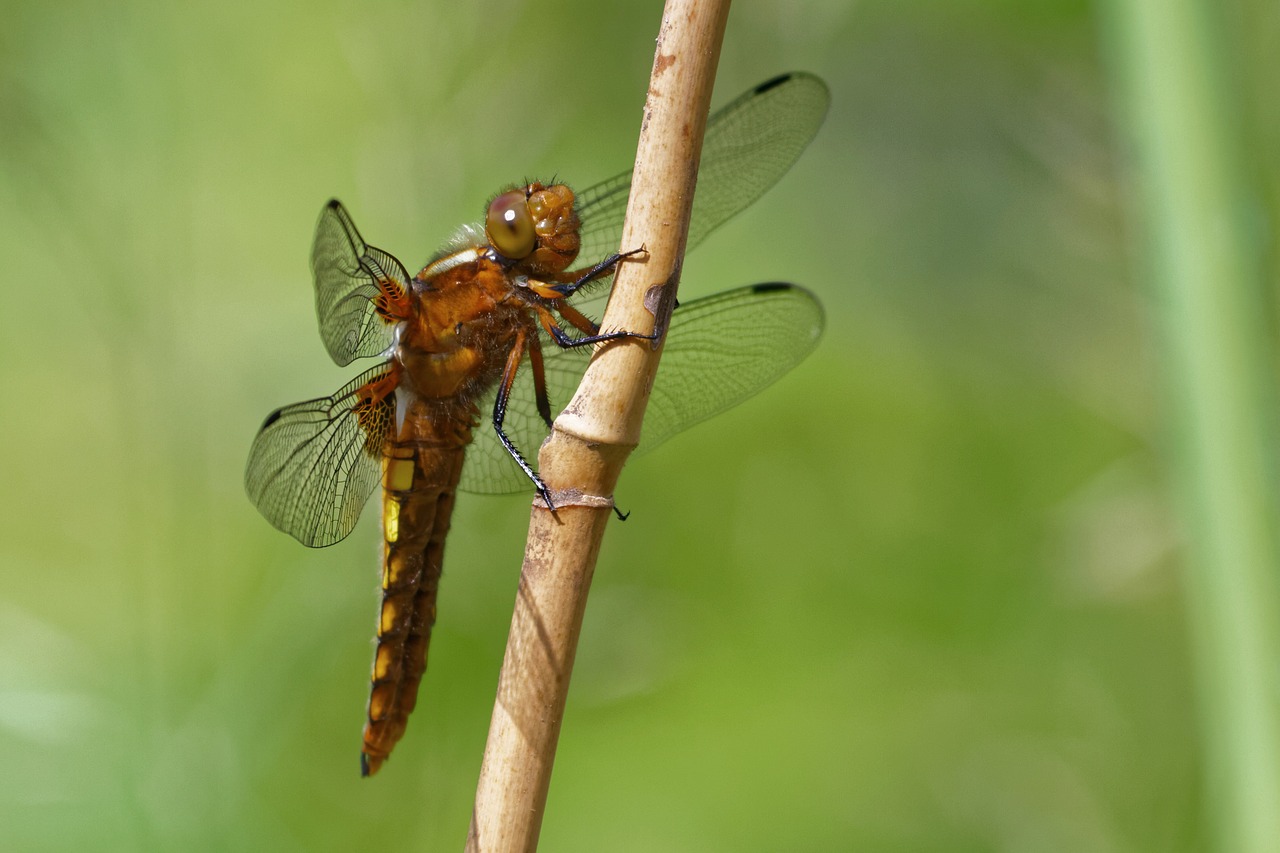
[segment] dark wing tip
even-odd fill
[[[261,433],[267,429],[281,417],[285,407],[281,407],[268,414],[268,415],[262,424],[259,431]]]
[[[789,81],[795,75],[792,73],[786,73],[777,76],[756,86],[754,93],[758,95],[763,94]]]
[[[802,90],[812,88],[819,90],[829,106],[830,90],[826,83],[819,77],[810,73],[801,71],[784,73],[760,84],[751,91],[750,95],[754,97],[765,94],[774,89],[789,83],[796,83],[796,90]],[[823,107],[822,116],[825,116],[827,106]],[[821,125],[821,117],[817,124]]]
[[[326,203],[325,208],[331,210],[337,210],[342,208],[341,202],[336,198],[332,198]]]
[[[766,293],[791,290],[796,288],[794,285],[783,282],[768,282],[752,285],[751,289],[753,293]]]
[[[784,282],[764,282],[751,285],[750,289],[753,294],[768,294],[787,293],[808,301],[816,312],[816,322],[811,331],[811,337],[815,342],[825,330],[826,320],[825,310],[820,300],[810,291],[806,288],[798,285]]]

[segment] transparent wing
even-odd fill
[[[640,450],[651,450],[679,432],[735,406],[768,387],[804,360],[816,346],[826,322],[820,302],[806,289],[786,283],[767,283],[744,287],[691,302],[676,308],[645,417]]]
[[[705,134],[687,246],[687,251],[702,241],[709,233],[760,197],[786,173],[815,135],[825,118],[831,96],[823,80],[807,73],[789,73],[760,84],[710,116]],[[579,261],[585,266],[618,249],[632,176],[630,170],[578,193],[575,207],[582,221]]]
[[[497,437],[492,424],[492,415],[497,388],[486,392],[478,402],[480,420],[473,432],[473,441],[468,447],[460,481],[460,488],[470,492],[498,494],[532,491],[534,485],[511,458]],[[522,363],[509,399],[503,429],[528,461],[536,467],[537,454],[549,431],[537,410],[532,375],[527,358]],[[545,336],[541,338],[548,397],[553,418],[570,401],[592,354],[589,347],[561,350]]]
[[[337,543],[351,532],[367,499],[380,480],[382,447],[394,418],[394,385],[387,382],[393,368],[387,363],[366,371],[330,397],[310,400],[277,409],[268,416],[252,445],[245,476],[245,488],[252,502],[272,525],[313,548]]]
[[[824,311],[815,296],[803,288],[781,282],[747,286],[680,305],[673,314],[657,376],[645,416],[640,452],[652,449],[679,432],[747,400],[797,366],[815,347],[824,327]],[[470,491],[493,493],[531,491],[532,485],[502,448],[488,421],[494,395],[490,393],[481,404],[481,418],[464,467],[461,486]],[[518,378],[508,405],[505,428],[518,447],[532,459],[548,433],[536,409],[531,379],[526,368]],[[544,342],[543,348],[549,397],[553,414],[567,405],[587,365],[589,353],[581,350],[562,350]]]
[[[364,242],[343,205],[333,199],[324,208],[317,225],[311,260],[316,293],[316,306],[322,340],[337,365],[345,366],[357,358],[376,356],[386,351],[392,340],[395,306],[404,303],[409,285],[409,276],[401,263],[388,253]]]

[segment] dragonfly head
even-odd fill
[[[500,255],[517,263],[526,271],[533,274],[557,273],[567,269],[576,257],[580,246],[579,234],[580,222],[574,208],[574,193],[562,183],[548,186],[534,181],[524,187],[501,193],[490,202],[486,215],[485,230],[489,243]]]

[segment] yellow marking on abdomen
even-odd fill
[[[372,676],[372,680],[376,682],[387,678],[396,662],[396,656],[399,650],[391,643],[381,643],[377,648]]]
[[[393,457],[386,460],[384,476],[384,485],[387,490],[392,491],[404,492],[409,491],[413,484],[414,467],[415,467],[413,458],[399,458]]]
[[[380,615],[379,628],[379,638],[397,632],[402,614],[396,597],[387,597],[383,599]]]
[[[398,541],[399,531],[400,507],[399,501],[392,499],[388,499],[384,505],[384,530],[385,540],[388,544]]]
[[[374,721],[379,721],[386,717],[387,713],[394,705],[397,684],[385,683],[383,684],[375,684],[371,689],[368,713],[369,718]]]
[[[415,561],[401,550],[388,548],[388,552],[384,559],[382,585],[384,590],[401,587],[409,581],[411,577],[410,572],[416,568],[415,562],[420,565],[420,561]]]

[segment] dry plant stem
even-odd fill
[[[630,450],[636,445],[660,350],[641,340],[610,345],[596,352],[576,396],[559,418],[539,457],[539,470],[558,501],[555,515],[538,502],[532,508],[529,536],[467,843],[469,851],[523,851],[536,849],[585,603],[618,476]],[[622,264],[602,326],[645,333],[655,328],[656,318],[645,297],[653,287],[664,285],[659,313],[673,304],[686,238],[702,142],[728,9],[729,0],[669,0],[665,7],[644,115],[621,249],[646,248],[642,261]]]

